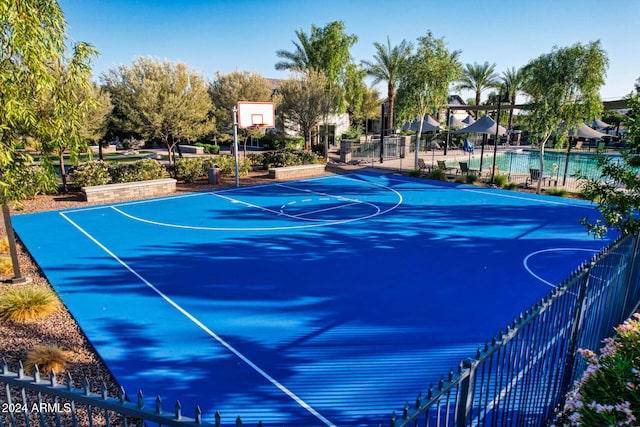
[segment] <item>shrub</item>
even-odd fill
[[[593,351],[582,349],[578,351],[586,361],[588,365],[582,377],[576,382],[574,390],[568,394],[565,412],[571,425],[596,426],[621,425],[638,425],[635,414],[640,414],[640,314],[636,313],[627,321],[615,328],[616,333],[615,337],[606,339],[598,357]]]
[[[109,168],[109,173],[111,177],[111,182],[118,183],[132,182],[157,179],[165,178],[167,174],[166,170],[162,164],[152,159],[144,159],[136,161],[135,163],[128,163],[113,165]]]
[[[495,175],[494,178],[494,185],[498,187],[498,188],[502,188],[506,186],[508,181],[506,176],[504,175]]]
[[[235,163],[234,156],[228,154],[224,154],[210,159],[210,161],[216,164],[220,169],[220,174],[226,176],[235,176]],[[252,169],[251,162],[248,158],[239,158],[239,162],[238,167],[240,176],[247,175],[250,170]]]
[[[443,170],[439,169],[435,169],[430,172],[429,172],[427,176],[429,179],[443,181],[447,181],[448,179],[446,174]]]
[[[549,196],[550,195],[561,197],[565,197],[569,194],[567,190],[556,188],[550,188],[546,190],[546,192]]]
[[[34,368],[37,364],[40,373],[48,376],[52,370],[57,374],[63,371],[70,358],[70,353],[55,345],[48,345],[46,346],[39,346],[27,352],[27,356],[24,364],[25,374],[33,375]]]
[[[479,177],[477,175],[473,174],[468,174],[465,176],[465,180],[467,184],[474,184],[478,182],[479,181]]]
[[[414,170],[409,170],[407,173],[408,176],[413,177],[421,177],[422,175],[422,171],[418,169]]]
[[[0,257],[0,274],[5,275],[11,275],[14,273],[13,268],[13,266],[11,258],[3,256],[4,257]]]
[[[265,168],[290,166],[308,164],[314,164],[318,162],[318,157],[314,154],[306,151],[289,149],[285,149],[273,152],[268,152],[263,154],[263,165]]]
[[[56,296],[52,291],[46,289],[33,287],[21,287],[9,288],[3,292],[0,301],[0,320],[13,322],[24,323],[47,317],[57,311],[59,307],[59,301]]]
[[[187,183],[191,183],[196,181],[199,178],[203,177],[206,173],[204,162],[201,158],[182,158],[177,161],[175,165],[176,176],[180,179]]]
[[[106,162],[99,160],[92,160],[80,164],[74,168],[72,170],[69,175],[74,184],[79,187],[84,187],[108,184],[111,179],[109,171],[109,167]]]

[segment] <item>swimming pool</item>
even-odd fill
[[[600,178],[600,169],[597,164],[596,160],[595,153],[572,152],[567,156],[567,151],[546,151],[544,161],[544,176],[564,177],[566,171],[566,177],[571,177],[580,172],[591,178]],[[496,157],[496,166],[502,174],[521,173],[528,174],[530,169],[540,169],[540,155],[539,151],[518,150],[503,153],[499,153]],[[480,165],[480,158],[477,154],[471,156],[469,162],[469,168],[478,169]],[[485,156],[483,163],[483,169],[489,170],[492,166],[493,156]],[[622,156],[615,154],[605,154],[618,162],[622,161]]]

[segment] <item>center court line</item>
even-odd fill
[[[337,427],[308,404],[244,355],[210,329],[195,317],[148,281],[81,227],[69,218],[62,212],[61,216],[115,260],[157,294],[206,333],[217,341],[228,350],[243,361],[255,371],[302,407],[329,427]]]

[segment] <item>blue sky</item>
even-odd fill
[[[600,40],[608,55],[610,63],[605,84],[600,93],[604,100],[618,99],[630,93],[640,75],[640,50],[637,44],[640,39],[640,0],[488,0],[478,1],[460,0],[453,2],[430,0],[272,0],[173,0],[58,0],[68,23],[68,33],[73,41],[88,41],[99,50],[101,56],[92,63],[96,76],[120,65],[129,65],[138,55],[186,63],[212,81],[217,71],[224,74],[235,70],[255,72],[269,78],[286,78],[289,73],[275,70],[274,65],[278,60],[276,50],[292,50],[296,30],[303,29],[308,33],[312,24],[321,27],[332,21],[344,21],[347,33],[358,35],[359,41],[351,50],[354,61],[371,60],[375,52],[373,42],[386,42],[387,35],[394,45],[405,39],[413,42],[431,30],[436,37],[444,38],[450,50],[461,50],[462,63],[485,62],[495,63],[498,74],[511,67],[518,68],[542,54],[550,52],[554,45],[563,46]],[[465,100],[471,94],[463,93]]]

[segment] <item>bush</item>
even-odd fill
[[[556,188],[550,188],[546,190],[546,192],[549,196],[550,195],[561,197],[565,197],[569,194],[567,190]]]
[[[506,186],[508,181],[506,176],[504,175],[495,175],[494,178],[494,185],[499,188],[502,188]]]
[[[421,177],[422,175],[422,171],[418,169],[414,170],[411,170],[407,171],[407,175],[411,177]]]
[[[472,184],[472,185],[478,182],[479,181],[479,177],[477,175],[473,174],[467,174],[465,177],[465,182],[468,184]]]
[[[25,374],[33,375],[34,368],[37,364],[40,373],[47,376],[51,373],[52,370],[57,374],[63,371],[70,357],[70,353],[55,345],[49,345],[45,346],[38,346],[28,352],[24,365]]]
[[[58,310],[59,306],[59,301],[56,296],[52,291],[46,289],[33,287],[21,287],[23,286],[8,289],[4,291],[0,300],[0,320],[13,322],[24,323],[32,321],[49,316]]]
[[[165,178],[167,174],[166,170],[162,164],[152,159],[144,159],[131,163],[118,164],[110,166],[109,171],[111,178],[111,182],[116,183],[122,183],[158,179]]]
[[[447,175],[443,170],[439,169],[435,169],[433,170],[427,174],[427,178],[432,180],[447,181],[448,181]]]
[[[102,185],[109,183],[111,179],[111,176],[109,172],[109,166],[106,162],[99,160],[92,160],[80,164],[71,170],[69,175],[74,184],[79,187],[84,187]]]
[[[205,168],[204,161],[199,158],[181,158],[176,162],[175,166],[176,176],[180,179],[187,183],[193,183],[198,179],[206,175],[207,171]]]
[[[279,167],[318,163],[318,158],[315,154],[300,150],[286,149],[273,152],[268,152],[263,154],[263,166],[267,169],[273,167]]]
[[[578,351],[586,361],[588,365],[581,378],[576,382],[574,390],[568,394],[565,412],[568,417],[569,425],[584,426],[609,426],[638,425],[635,415],[640,413],[640,314],[634,314],[631,318],[615,329],[616,333],[615,337],[606,339],[598,357],[593,351],[582,349]]]

